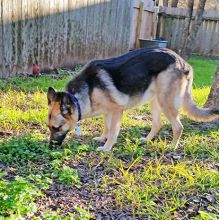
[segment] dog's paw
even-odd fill
[[[95,137],[92,139],[98,142],[102,142],[106,141],[106,137],[105,137],[99,136],[101,137]]]
[[[110,148],[106,148],[103,146],[100,147],[99,148],[98,146],[97,151],[108,152],[112,149]]]

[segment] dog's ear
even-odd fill
[[[71,99],[69,94],[64,93],[62,98],[61,105],[61,111],[63,115],[71,114]]]
[[[54,99],[56,94],[55,90],[51,87],[49,87],[48,90],[47,94],[48,104],[50,104]]]

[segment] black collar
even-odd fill
[[[69,93],[72,101],[76,106],[78,111],[78,121],[81,120],[81,110],[79,102],[77,98],[76,98],[74,93]]]

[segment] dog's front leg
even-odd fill
[[[108,133],[110,129],[111,119],[111,114],[107,114],[105,115],[104,116],[104,127],[103,134],[99,137],[92,138],[96,141],[101,142],[102,142],[106,141],[108,137]]]
[[[111,117],[110,124],[108,132],[108,137],[106,142],[103,147],[99,147],[98,150],[101,151],[106,151],[104,152],[110,151],[113,145],[117,142],[117,138],[119,133],[120,127],[120,123],[122,116],[123,111],[115,111],[110,113]]]

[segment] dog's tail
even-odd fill
[[[198,107],[194,100],[192,96],[192,89],[193,75],[193,71],[191,67],[189,72],[188,79],[187,83],[183,100],[183,108],[187,113],[188,117],[193,120],[199,122],[209,122],[219,118],[219,109],[201,108]]]

